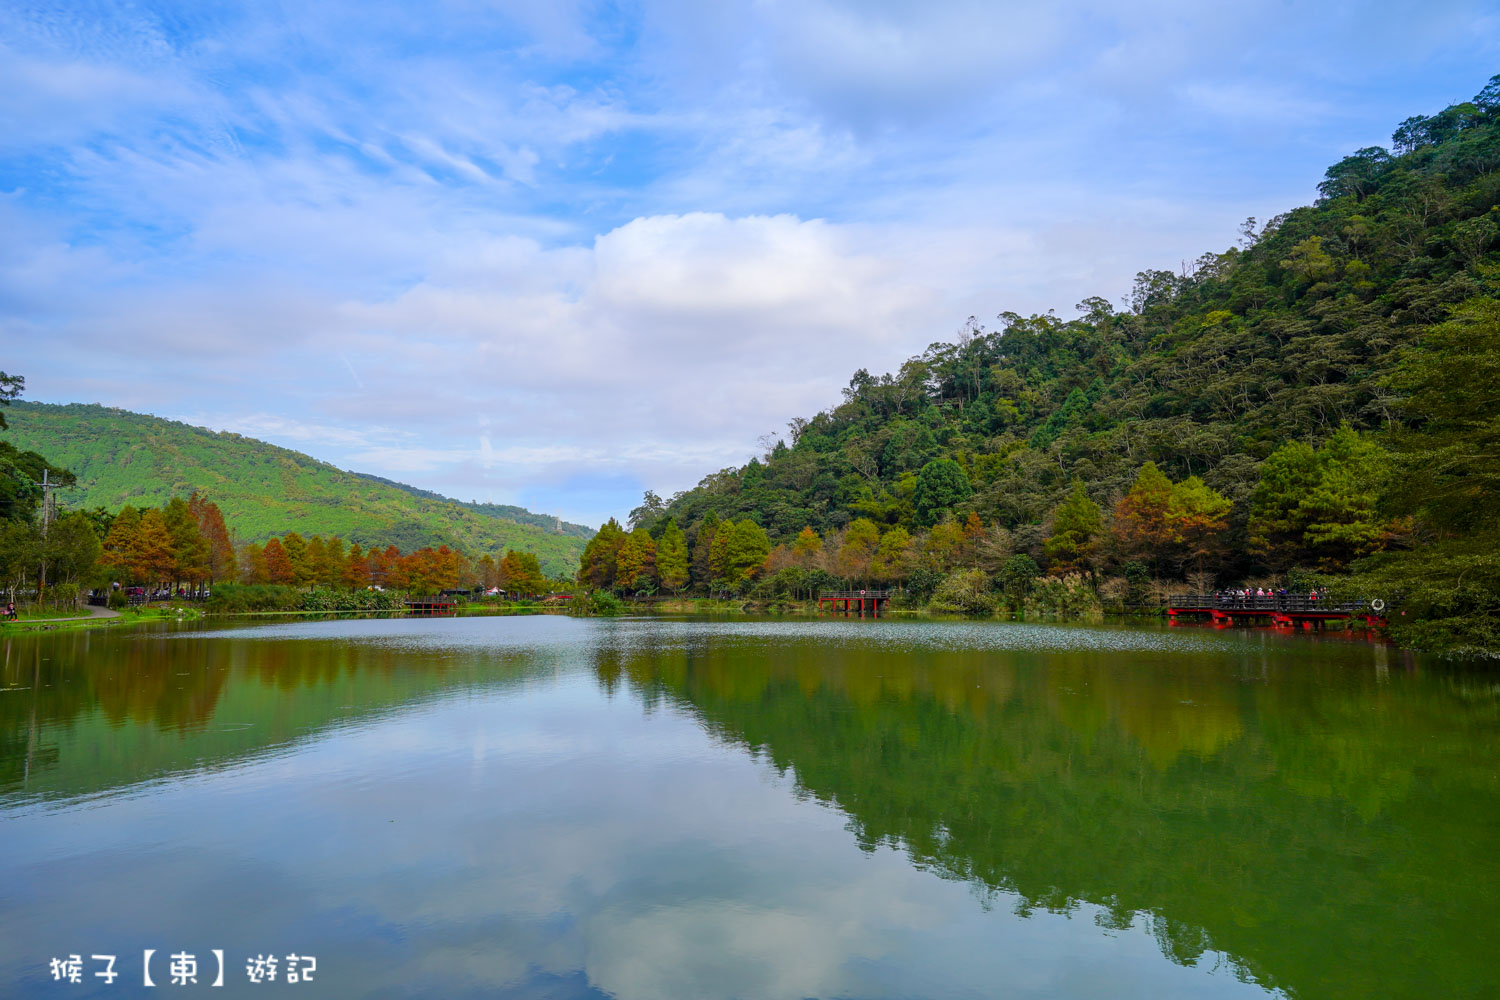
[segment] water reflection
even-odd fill
[[[248,630],[34,636],[5,641],[0,704],[0,868],[11,904],[0,915],[0,934],[17,946],[0,974],[40,990],[35,964],[51,949],[269,945],[318,951],[332,976],[327,995],[694,996],[1222,996],[1280,990],[1297,997],[1484,995],[1500,966],[1473,931],[1497,924],[1500,699],[1491,678],[1424,668],[1395,650],[1264,635],[962,624],[457,619],[276,625]]]
[[[234,763],[249,755],[276,749],[332,726],[354,724],[461,687],[513,684],[556,667],[559,651],[544,631],[520,645],[489,642],[481,649],[423,649],[426,634],[395,620],[283,624],[242,630],[169,630],[128,635],[80,632],[6,637],[0,646],[0,807],[108,791],[173,773]]]
[[[1209,951],[1229,956],[1241,976],[1303,996],[1479,995],[1500,971],[1493,951],[1469,947],[1466,927],[1500,925],[1494,831],[1500,828],[1500,783],[1496,776],[1497,698],[1459,677],[1417,674],[1410,659],[1393,675],[1387,648],[1352,647],[1345,655],[1254,635],[1211,652],[1166,651],[1126,659],[1096,650],[995,653],[912,643],[911,655],[895,657],[881,638],[833,649],[817,641],[766,646],[679,642],[647,628],[634,642],[599,650],[594,669],[606,691],[626,683],[647,705],[665,700],[693,708],[717,736],[763,756],[807,794],[849,814],[851,832],[866,849],[897,845],[919,865],[980,886],[990,902],[1063,914],[1092,902],[1101,927],[1120,930],[1144,919],[1167,958],[1191,966]]]

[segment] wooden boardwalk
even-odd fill
[[[1387,624],[1385,603],[1379,600],[1335,603],[1323,598],[1316,599],[1305,596],[1241,597],[1225,594],[1182,594],[1169,597],[1167,610],[1169,621],[1174,623],[1183,618],[1201,619],[1206,618],[1219,625],[1268,623],[1283,627],[1322,628],[1330,621],[1358,621],[1370,626],[1383,626]]]
[[[847,614],[856,613],[860,618],[865,617],[867,609],[871,617],[880,618],[888,603],[892,591],[888,590],[860,590],[856,591],[822,591],[818,598],[818,609],[820,613],[825,609],[825,602],[829,609],[837,613]]]
[[[420,598],[404,602],[409,613],[419,616],[431,616],[452,615],[456,613],[457,602],[453,600],[439,597],[440,598]]]

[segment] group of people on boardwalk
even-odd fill
[[[1288,598],[1295,598],[1299,595],[1289,593],[1285,586],[1277,590],[1264,587],[1222,590],[1215,593],[1215,600],[1222,607],[1244,607],[1252,603],[1271,601],[1285,603]],[[1326,596],[1326,592],[1313,588],[1306,594],[1307,602],[1315,603]]]

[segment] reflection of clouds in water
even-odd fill
[[[331,640],[398,649],[543,647],[553,653],[561,646],[586,645],[593,637],[589,621],[562,615],[500,615],[435,618],[398,615],[311,621],[289,621],[270,624],[175,633],[171,639],[273,640]]]
[[[891,847],[860,852],[841,813],[792,796],[792,783],[739,751],[710,743],[690,714],[669,707],[646,716],[632,700],[602,700],[587,673],[547,686],[447,700],[316,740],[292,756],[183,780],[97,808],[22,815],[10,823],[10,856],[33,859],[9,884],[20,903],[0,916],[0,933],[20,947],[0,970],[87,936],[87,947],[162,947],[296,950],[319,955],[327,996],[473,995],[741,998],[912,996],[1073,995],[1069,983],[1108,983],[1108,995],[1255,995],[1259,988],[1167,963],[1145,930],[1104,935],[1089,920],[1042,913],[1026,919],[975,905],[969,885],[917,869]],[[138,844],[134,849],[101,850],[99,844]]]
[[[327,639],[410,649],[547,647],[547,651],[594,649],[600,644],[629,648],[646,644],[661,647],[696,643],[711,639],[799,640],[894,648],[905,651],[915,648],[959,650],[1190,653],[1219,650],[1241,638],[1238,634],[1199,634],[1171,633],[1152,628],[1018,622],[803,619],[708,620],[637,617],[580,619],[559,615],[436,618],[386,618],[282,623],[206,633],[182,633],[178,637],[272,640]]]

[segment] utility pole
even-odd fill
[[[42,538],[46,538],[50,524],[55,517],[55,499],[54,492],[60,488],[58,484],[50,483],[49,478],[50,470],[44,467],[42,485],[43,494],[42,513]]]
[[[37,593],[37,602],[41,602],[46,585],[46,573],[47,565],[45,545],[50,525],[55,516],[55,491],[60,488],[58,484],[50,482],[49,469],[44,467],[41,486],[43,492],[41,534],[44,545],[39,574]]]

